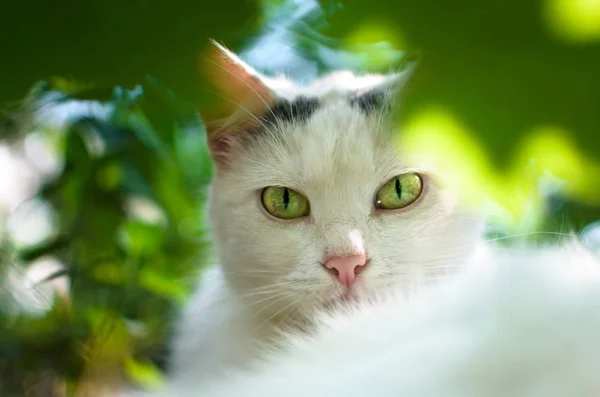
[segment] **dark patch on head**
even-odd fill
[[[272,107],[263,115],[262,120],[268,123],[275,125],[281,122],[292,122],[296,123],[301,122],[306,122],[319,107],[319,100],[316,98],[298,97],[296,100],[290,101],[283,99],[279,100],[276,105]]]
[[[368,115],[374,111],[378,111],[385,107],[385,109],[390,109],[390,104],[386,100],[386,95],[385,91],[379,90],[374,90],[363,93],[358,93],[349,99],[351,106],[355,106],[359,108],[363,112]]]

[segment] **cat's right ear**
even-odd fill
[[[206,126],[208,143],[213,157],[218,166],[227,166],[231,157],[242,142],[244,135],[260,125],[260,119],[276,101],[275,95],[264,82],[264,78],[255,70],[230,51],[213,40],[212,44],[202,58],[201,68],[211,89],[215,95],[213,107],[202,115]]]

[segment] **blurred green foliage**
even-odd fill
[[[204,140],[202,122],[193,112],[181,117],[181,112],[169,104],[168,96],[157,84],[149,84],[132,92],[116,87],[111,102],[112,110],[104,120],[83,117],[75,121],[60,139],[65,162],[61,175],[41,188],[38,196],[53,205],[58,215],[55,237],[32,247],[22,247],[15,254],[14,263],[29,263],[50,254],[69,265],[49,278],[69,276],[70,299],[57,298],[54,308],[41,319],[22,316],[4,320],[12,324],[0,332],[0,359],[13,374],[43,373],[50,369],[58,375],[69,375],[72,380],[82,377],[86,368],[82,347],[105,350],[105,338],[114,338],[114,327],[124,327],[123,339],[115,341],[118,354],[114,366],[136,354],[146,357],[161,354],[161,341],[166,340],[174,305],[182,302],[188,294],[194,275],[206,261],[203,249],[203,188],[210,179],[211,167]],[[12,377],[14,384],[0,382],[1,395],[19,395],[23,377]],[[151,217],[138,214],[130,208],[141,203],[155,209]],[[131,342],[134,323],[143,325],[144,333]],[[96,362],[106,365],[106,359],[99,357]],[[100,338],[101,342],[89,342],[92,337]],[[95,360],[88,360],[88,364],[95,365]],[[152,112],[159,106],[161,112]]]
[[[202,202],[212,171],[198,110],[215,98],[205,89],[198,68],[198,58],[212,36],[235,50],[268,48],[263,40],[281,41],[306,63],[294,70],[294,58],[283,68],[296,77],[347,67],[368,71],[384,71],[418,55],[419,65],[405,95],[401,124],[407,146],[415,150],[429,149],[471,198],[482,188],[500,205],[497,235],[510,234],[515,223],[523,230],[579,230],[600,217],[600,113],[597,109],[600,93],[600,9],[593,2],[558,0],[425,1],[389,0],[254,1],[228,0],[208,4],[188,0],[176,2],[150,0],[123,2],[94,0],[86,2],[4,2],[0,7],[4,21],[0,26],[0,140],[18,141],[32,131],[42,132],[65,162],[58,176],[43,185],[36,197],[50,204],[56,214],[55,234],[36,246],[6,246],[0,254],[0,271],[4,276],[0,291],[0,396],[84,395],[126,375],[130,380],[152,386],[161,382],[155,364],[162,366],[172,318],[189,293],[196,273],[209,261]],[[47,280],[69,277],[69,297],[57,293],[43,314],[14,311],[16,298],[10,293],[10,272],[50,255],[66,265]],[[31,112],[74,101],[99,101],[109,110],[104,116],[83,115],[75,118],[64,132],[35,123]],[[542,178],[560,181],[557,188],[540,189]],[[262,68],[267,69],[274,54],[265,52]],[[286,34],[272,38],[280,29]]]

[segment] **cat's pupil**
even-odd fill
[[[397,195],[400,200],[401,196],[402,191],[400,182],[398,178],[396,178],[395,183],[395,188]]]
[[[285,208],[287,211],[289,204],[289,190],[286,188],[285,187],[283,194],[284,209]]]

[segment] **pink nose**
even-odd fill
[[[349,286],[355,281],[356,277],[362,270],[366,263],[366,258],[364,254],[357,255],[340,257],[333,257],[329,259],[324,263],[325,267],[333,272],[342,285]]]

